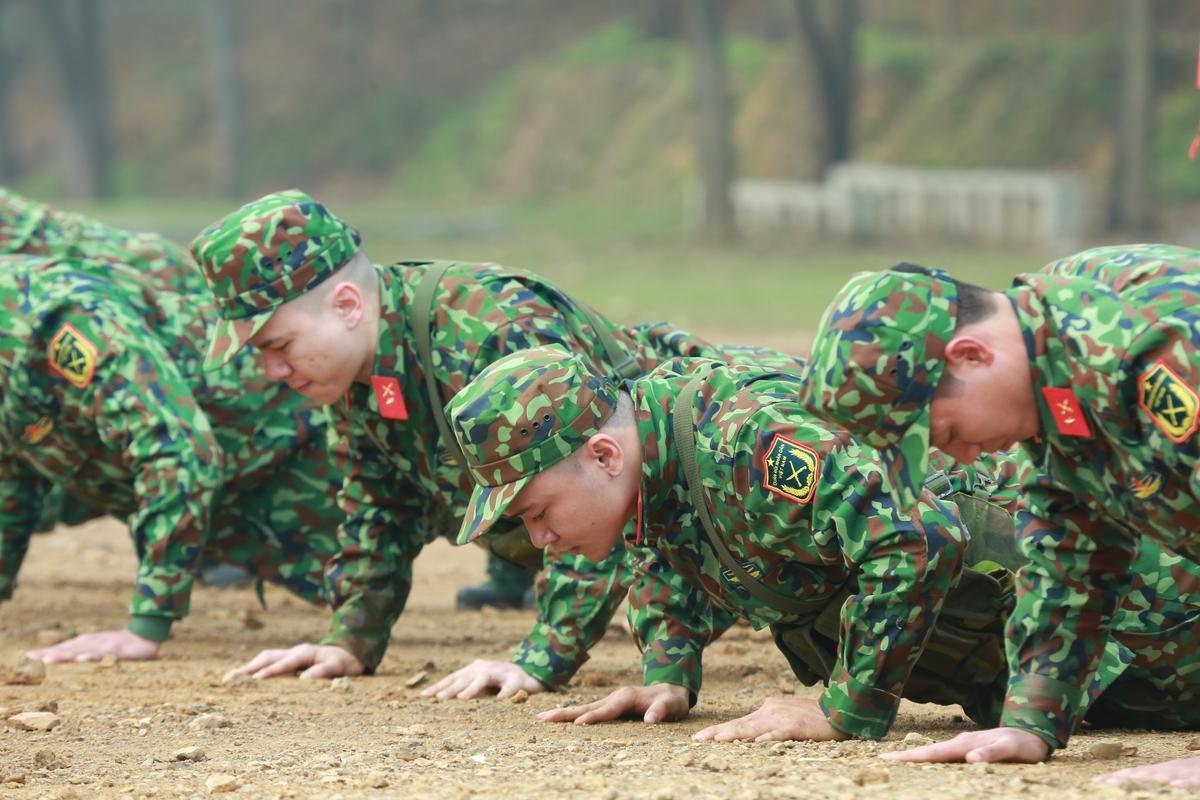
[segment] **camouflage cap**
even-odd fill
[[[901,265],[887,272],[858,273],[840,291],[825,312],[816,334],[800,401],[810,412],[841,425],[862,441],[878,449],[888,475],[890,491],[904,509],[915,504],[928,468],[931,402],[943,370],[945,349],[955,333],[958,301],[956,284],[946,272]]]
[[[325,206],[297,189],[270,194],[245,205],[206,228],[191,242],[191,251],[203,273],[218,307],[220,319],[215,327],[204,367],[211,370],[227,362],[269,319],[275,309],[323,281],[357,254],[361,240],[358,232],[327,210]]]
[[[468,469],[476,484],[457,540],[462,545],[485,533],[535,475],[572,454],[603,426],[616,410],[619,388],[607,379],[593,374],[582,358],[556,345],[521,350],[492,363],[451,399],[446,409],[452,431],[463,453]]]

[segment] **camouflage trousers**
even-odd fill
[[[325,563],[337,550],[336,531],[344,516],[336,504],[336,493],[341,485],[341,476],[331,468],[323,448],[314,447],[279,466],[263,479],[251,482],[226,485],[220,493],[210,524],[210,534],[204,557],[215,562],[233,564],[245,568],[259,580],[275,584],[309,602],[323,604],[327,602],[324,578]]]

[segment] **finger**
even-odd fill
[[[347,671],[344,664],[335,659],[325,661],[317,660],[307,669],[300,673],[299,677],[303,679],[318,679],[340,677],[346,675]]]
[[[294,673],[299,669],[310,666],[313,662],[312,656],[305,653],[283,653],[272,662],[267,664],[255,672],[252,677],[256,679],[262,679]]]
[[[660,698],[651,703],[649,707],[643,715],[643,721],[649,724],[657,724],[667,720],[669,715],[668,700],[665,698]]]
[[[723,725],[720,724],[708,726],[695,733],[692,737],[694,741],[711,741],[716,733],[721,727]]]
[[[435,683],[420,692],[418,696],[429,697],[438,694],[442,689],[450,684],[456,673],[453,673],[444,677]]]
[[[250,661],[234,671],[246,674],[253,674],[265,666],[273,662],[282,655],[285,651],[277,650],[266,650],[261,652]]]
[[[598,706],[600,701],[591,703],[557,708],[541,712],[537,715],[541,720],[548,721],[563,722],[572,721],[581,715]]]
[[[1018,754],[1015,745],[1009,742],[998,742],[981,746],[966,753],[965,761],[969,763],[994,763],[1012,759]]]
[[[503,679],[499,687],[496,697],[498,699],[508,699],[514,695],[520,690],[522,682],[520,676],[509,676]]]
[[[919,747],[904,751],[897,751],[880,754],[883,759],[911,762],[953,762],[963,760],[970,748],[967,744],[958,742],[955,738],[948,741]]]
[[[458,693],[458,699],[472,699],[479,696],[489,688],[491,684],[490,676],[485,673],[474,677],[467,687]]]
[[[594,704],[593,708],[575,719],[575,724],[584,725],[616,719],[628,712],[636,710],[634,703],[619,697],[612,697]]]
[[[455,681],[438,694],[439,699],[445,700],[457,698],[470,684],[473,679],[473,674],[468,671],[464,671],[457,675]]]

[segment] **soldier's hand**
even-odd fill
[[[734,720],[704,728],[693,736],[694,740],[720,742],[742,740],[769,741],[804,740],[828,741],[848,738],[846,734],[831,726],[817,702],[809,699],[776,697],[767,699],[759,709],[752,713]]]
[[[545,691],[545,686],[517,665],[509,662],[491,661],[479,659],[447,676],[421,692],[421,696],[435,696],[441,699],[469,699],[477,697],[491,690],[498,690],[497,699],[503,699],[510,697],[522,689],[531,694]]]
[[[925,762],[1008,762],[1035,763],[1045,760],[1049,753],[1049,747],[1041,738],[1031,732],[1016,728],[1002,727],[992,729],[962,733],[949,740],[904,751],[882,753],[881,758],[902,761]]]
[[[588,724],[630,716],[640,715],[646,723],[656,723],[681,719],[687,716],[689,709],[689,697],[687,689],[681,686],[666,683],[640,687],[624,687],[613,692],[606,698],[591,703],[548,710],[537,715],[542,721],[563,722],[572,721],[576,724]]]
[[[329,678],[361,675],[364,671],[364,664],[350,652],[338,646],[317,645],[304,643],[285,650],[264,650],[248,663],[233,671],[258,679],[293,674],[301,670],[299,678]]]
[[[1099,776],[1094,780],[1116,784],[1131,780],[1159,782],[1174,787],[1189,787],[1200,786],[1200,757],[1176,759],[1160,763],[1128,768]]]
[[[55,645],[28,652],[28,656],[49,663],[98,661],[109,655],[113,655],[119,660],[150,660],[156,658],[160,647],[159,642],[141,637],[127,630],[122,629],[81,635]]]

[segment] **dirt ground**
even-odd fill
[[[956,710],[905,703],[888,741],[781,745],[691,743],[690,734],[707,724],[751,711],[769,694],[813,691],[797,685],[767,637],[739,627],[709,649],[702,700],[687,721],[653,727],[632,721],[584,727],[539,722],[533,713],[563,703],[593,699],[638,678],[636,650],[627,634],[614,626],[567,693],[534,695],[524,703],[488,700],[439,702],[421,698],[406,684],[421,671],[431,680],[477,657],[504,658],[532,621],[529,612],[459,613],[452,609],[454,588],[482,577],[483,552],[437,542],[417,560],[415,588],[379,674],[336,687],[328,682],[279,679],[224,687],[225,671],[264,649],[319,638],[328,616],[269,588],[264,612],[250,589],[197,589],[191,613],[154,663],[52,665],[42,685],[0,685],[3,716],[53,703],[62,723],[47,733],[0,728],[0,796],[18,798],[180,798],[217,796],[279,798],[651,798],[657,800],[804,798],[975,798],[979,797],[1130,798],[1192,796],[1190,792],[1143,785],[1123,789],[1093,784],[1089,778],[1114,769],[1185,755],[1193,735],[1114,731],[1080,735],[1048,765],[891,765],[874,757],[914,731],[942,740],[968,727]],[[122,524],[105,520],[35,538],[14,600],[0,608],[0,663],[13,664],[21,651],[67,634],[122,626],[134,559]],[[1103,738],[1116,738],[1137,752],[1111,760],[1092,759],[1086,751]],[[177,752],[195,747],[188,760],[176,760]]]

